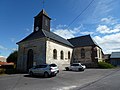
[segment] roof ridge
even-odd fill
[[[50,32],[48,33],[52,33],[55,34],[55,35],[60,37],[68,41],[68,40],[56,34],[52,32]],[[47,31],[43,29],[42,30],[47,32],[49,31]],[[45,33],[45,35],[46,35],[46,34]]]
[[[68,40],[73,39],[75,39],[83,37],[90,36],[91,37],[89,33],[88,35],[80,36],[68,39]]]
[[[44,34],[44,36],[45,34],[47,38],[48,37],[57,41],[61,43],[64,43],[65,44],[73,47],[73,45],[66,39],[52,32],[48,32],[48,31],[42,29],[42,30]]]

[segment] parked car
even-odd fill
[[[30,69],[29,68],[29,72],[30,76],[37,75],[43,75],[44,77],[55,76],[59,71],[59,70],[56,64],[43,64],[35,66]]]
[[[86,68],[86,66],[81,64],[82,63],[75,63],[71,64],[69,67],[65,67],[66,70],[69,71],[67,70],[79,71],[84,71]]]

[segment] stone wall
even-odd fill
[[[46,54],[45,49],[46,51],[45,46],[46,46],[45,39],[45,38],[39,38],[41,39],[37,39],[23,42],[18,44],[19,46],[18,52],[18,56],[17,69],[20,71],[24,71],[22,72],[26,71],[27,67],[27,58],[28,50],[32,49],[33,51],[34,56],[33,54],[34,57],[33,60],[33,65],[42,64],[40,63],[45,63],[46,61],[45,62],[46,58]]]
[[[96,46],[95,47],[93,46],[88,46],[84,47],[78,47],[74,48],[73,52],[73,56],[71,64],[72,63],[78,62],[84,64],[88,67],[97,67],[97,62],[102,61],[102,52],[101,48],[100,48]],[[85,51],[85,58],[82,58],[81,55],[81,49],[84,49]]]
[[[92,51],[92,47],[90,46],[86,46],[88,47],[78,47],[74,48],[73,55],[73,62],[87,63],[88,63],[92,62],[91,53],[92,53],[91,49]],[[85,51],[85,58],[82,58],[81,55],[81,49],[84,49]]]

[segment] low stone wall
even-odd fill
[[[93,62],[89,63],[84,63],[85,66],[86,64],[86,68],[98,68],[98,63],[94,63]]]

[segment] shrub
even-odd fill
[[[98,64],[99,68],[107,69],[111,68],[115,68],[114,67],[112,64],[104,62],[99,62]]]
[[[17,63],[18,53],[18,51],[15,51],[11,53],[7,58],[7,62],[13,62],[15,65]]]
[[[4,74],[5,73],[5,69],[1,68],[0,69],[0,74]]]
[[[5,73],[8,74],[16,74],[17,73],[16,69],[6,69]]]

